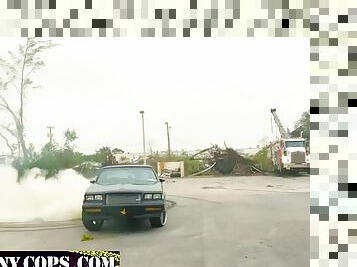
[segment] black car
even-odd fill
[[[115,218],[133,218],[137,219],[149,217],[152,227],[161,227],[165,225],[167,220],[167,213],[165,207],[165,197],[162,184],[163,180],[158,178],[151,166],[141,165],[116,165],[114,166],[108,166],[101,168],[97,177],[88,188],[85,194],[82,209],[82,221],[87,230],[93,231],[97,231],[101,229],[104,220]]]

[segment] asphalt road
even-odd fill
[[[260,267],[269,266],[280,267],[309,266],[309,177],[293,177],[285,178],[265,176],[261,177],[186,178],[167,181],[165,187],[167,198],[170,202],[167,225],[159,229],[152,229],[148,221],[139,221],[133,224],[126,222],[107,222],[101,232],[90,233],[94,239],[87,241],[81,241],[82,234],[88,233],[81,224],[80,220],[61,222],[0,223],[0,250],[63,250],[74,249],[97,250],[120,250],[122,255],[122,266],[128,267],[141,266],[210,266],[215,267],[219,266]]]

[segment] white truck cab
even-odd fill
[[[276,108],[271,108],[271,113],[278,128],[281,136],[279,141],[277,141],[271,144],[271,157],[273,165],[275,170],[282,172],[285,170],[305,170],[309,171],[310,165],[309,158],[309,154],[307,150],[306,141],[304,138],[295,138],[291,137],[289,131],[284,128],[276,112]]]
[[[305,139],[301,138],[288,138],[286,139],[282,139],[282,145],[283,143],[282,150],[283,150],[282,157],[282,167],[287,170],[294,169],[308,169],[309,167],[309,156],[306,150],[305,141]]]

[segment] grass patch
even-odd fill
[[[89,234],[83,234],[81,240],[82,241],[89,241],[94,239],[94,237]]]

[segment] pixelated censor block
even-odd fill
[[[310,38],[310,67],[311,97],[310,103],[311,123],[311,205],[310,209],[311,235],[311,266],[357,266],[357,198],[357,75],[357,1],[339,0],[308,1],[292,0],[186,0],[176,1],[158,0],[154,1],[114,0],[80,0],[76,1],[62,0],[0,0],[0,36],[45,37],[123,37],[127,36],[156,37],[227,37],[231,36],[248,37],[289,37]]]

